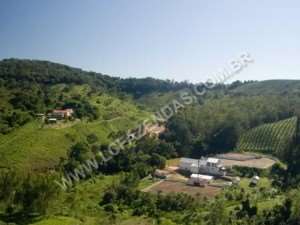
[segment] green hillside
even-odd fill
[[[58,84],[49,87],[49,92],[53,99],[62,99],[62,101],[67,101],[78,98],[90,104],[97,112],[97,118],[92,119],[87,117],[83,117],[74,121],[68,121],[58,125],[46,125],[39,119],[33,117],[31,121],[19,127],[15,127],[13,130],[6,134],[0,134],[0,152],[1,156],[0,163],[0,167],[9,168],[11,167],[31,169],[38,169],[51,168],[58,163],[60,158],[65,156],[71,145],[79,141],[86,141],[86,137],[91,134],[95,134],[98,138],[98,143],[107,143],[112,136],[120,131],[125,131],[135,125],[149,114],[145,111],[140,110],[134,103],[129,100],[122,100],[113,95],[92,91],[90,86],[86,84],[82,85],[74,85]]]
[[[31,225],[54,225],[52,224],[59,225],[82,225],[83,223],[79,220],[74,219],[69,217],[57,217],[55,218],[51,218],[43,220],[33,224]]]
[[[292,117],[292,118],[280,121],[275,123],[265,124],[257,127],[249,131],[242,135],[238,143],[237,148],[242,151],[257,151],[278,156],[279,157],[284,155],[284,151],[288,149],[289,146],[295,137],[296,133],[297,125],[297,117]]]
[[[145,95],[137,99],[137,102],[143,106],[147,106],[146,107],[151,109],[154,111],[159,109],[164,106],[168,104],[170,104],[171,101],[175,99],[179,99],[179,92],[171,91],[169,92],[164,92],[166,93],[161,92],[149,94],[150,95]]]
[[[29,225],[98,225],[102,223],[103,224],[101,220],[97,218],[89,218],[84,220],[84,222],[78,219],[74,219],[69,217],[54,217],[52,218],[46,219],[36,223]],[[141,217],[135,217],[131,218],[126,218],[119,221],[118,222],[119,225],[149,225],[154,223],[151,223],[150,219],[146,219]],[[109,222],[111,221],[107,220],[103,222]],[[100,221],[101,223],[98,222]]]
[[[39,169],[52,167],[59,162],[60,157],[64,157],[69,149],[75,142],[82,141],[86,141],[86,137],[91,134],[95,134],[98,138],[98,143],[107,143],[110,139],[112,134],[127,130],[135,125],[149,114],[140,110],[132,104],[107,95],[93,96],[90,101],[99,111],[100,116],[97,120],[89,121],[85,119],[78,121],[64,123],[60,126],[56,127],[56,125],[49,126],[45,125],[37,119],[5,135],[0,135],[0,155],[1,153],[0,167],[15,167],[33,169]]]
[[[87,136],[93,134],[97,136],[99,144],[106,144],[120,132],[124,132],[133,127],[149,115],[147,111],[147,106],[139,107],[133,99],[158,90],[167,91],[180,88],[186,84],[175,83],[150,78],[144,79],[123,79],[110,77],[99,73],[87,72],[80,69],[46,61],[10,59],[0,61],[0,152],[1,156],[0,163],[0,168],[12,168],[42,170],[46,168],[51,168],[59,162],[60,158],[64,157],[73,144],[82,141],[86,141]],[[71,106],[75,111],[75,120],[55,125],[46,125],[36,117],[36,113],[46,113],[54,109],[66,108]]]
[[[99,206],[99,202],[105,191],[112,183],[116,182],[120,179],[118,175],[112,176],[101,176],[96,176],[91,179],[78,184],[71,192],[62,192],[59,197],[52,202],[48,211],[49,215],[47,218],[37,218],[35,222],[30,223],[30,225],[92,225],[107,224],[111,223],[108,213],[103,209],[104,208]],[[115,224],[126,225],[148,225],[152,224],[150,220],[140,217],[135,217],[125,213],[122,215],[116,216],[115,220]]]

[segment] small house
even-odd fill
[[[66,119],[72,116],[74,112],[73,109],[67,109],[59,110],[61,109],[56,109],[52,111],[51,116],[52,117],[59,119]]]
[[[250,185],[252,186],[256,186],[258,183],[260,179],[260,177],[258,176],[254,176],[251,178]]]

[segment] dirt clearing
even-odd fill
[[[220,159],[222,164],[226,167],[238,166],[245,167],[249,167],[261,169],[265,169],[270,168],[274,163],[275,165],[276,161],[272,159],[265,156],[255,154],[247,153],[226,153],[228,154],[224,154],[216,156],[216,157]]]
[[[222,189],[219,187],[205,186],[207,187],[190,186],[183,182],[165,180],[153,186],[149,189],[148,188],[147,192],[156,193],[160,192],[165,193],[185,193],[190,195],[194,197],[204,197],[211,198],[216,196]]]

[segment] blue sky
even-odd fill
[[[249,52],[254,59],[254,63],[237,75],[234,79],[247,80],[286,79],[300,79],[300,1],[295,1],[231,0],[92,0],[51,0],[47,1],[35,0],[1,0],[0,5],[0,58],[23,58],[48,60],[107,74],[124,77],[144,77],[149,76],[166,79],[187,80],[195,82],[204,81],[227,65],[230,60],[238,57],[241,52]]]

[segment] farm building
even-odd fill
[[[62,110],[57,109],[53,110],[50,114],[50,116],[53,118],[60,119],[64,119],[68,118],[72,116],[74,112],[73,109],[66,109]]]
[[[161,179],[166,179],[170,174],[170,172],[163,170],[156,169],[153,175],[155,175],[153,176]]]
[[[226,173],[225,169],[221,163],[220,159],[214,158],[205,158],[197,159],[185,158],[181,158],[179,167],[181,170],[188,171],[193,174],[197,174],[199,173],[212,175],[217,176],[224,176],[227,174]]]
[[[213,176],[198,174],[192,174],[190,177],[190,178],[187,183],[188,185],[192,185],[204,187],[206,185],[212,180],[213,180]]]
[[[164,127],[166,126],[160,125],[154,124],[156,125],[152,125],[146,126],[145,125],[144,132],[147,134],[152,137],[159,137],[160,134],[164,132],[166,128]]]

